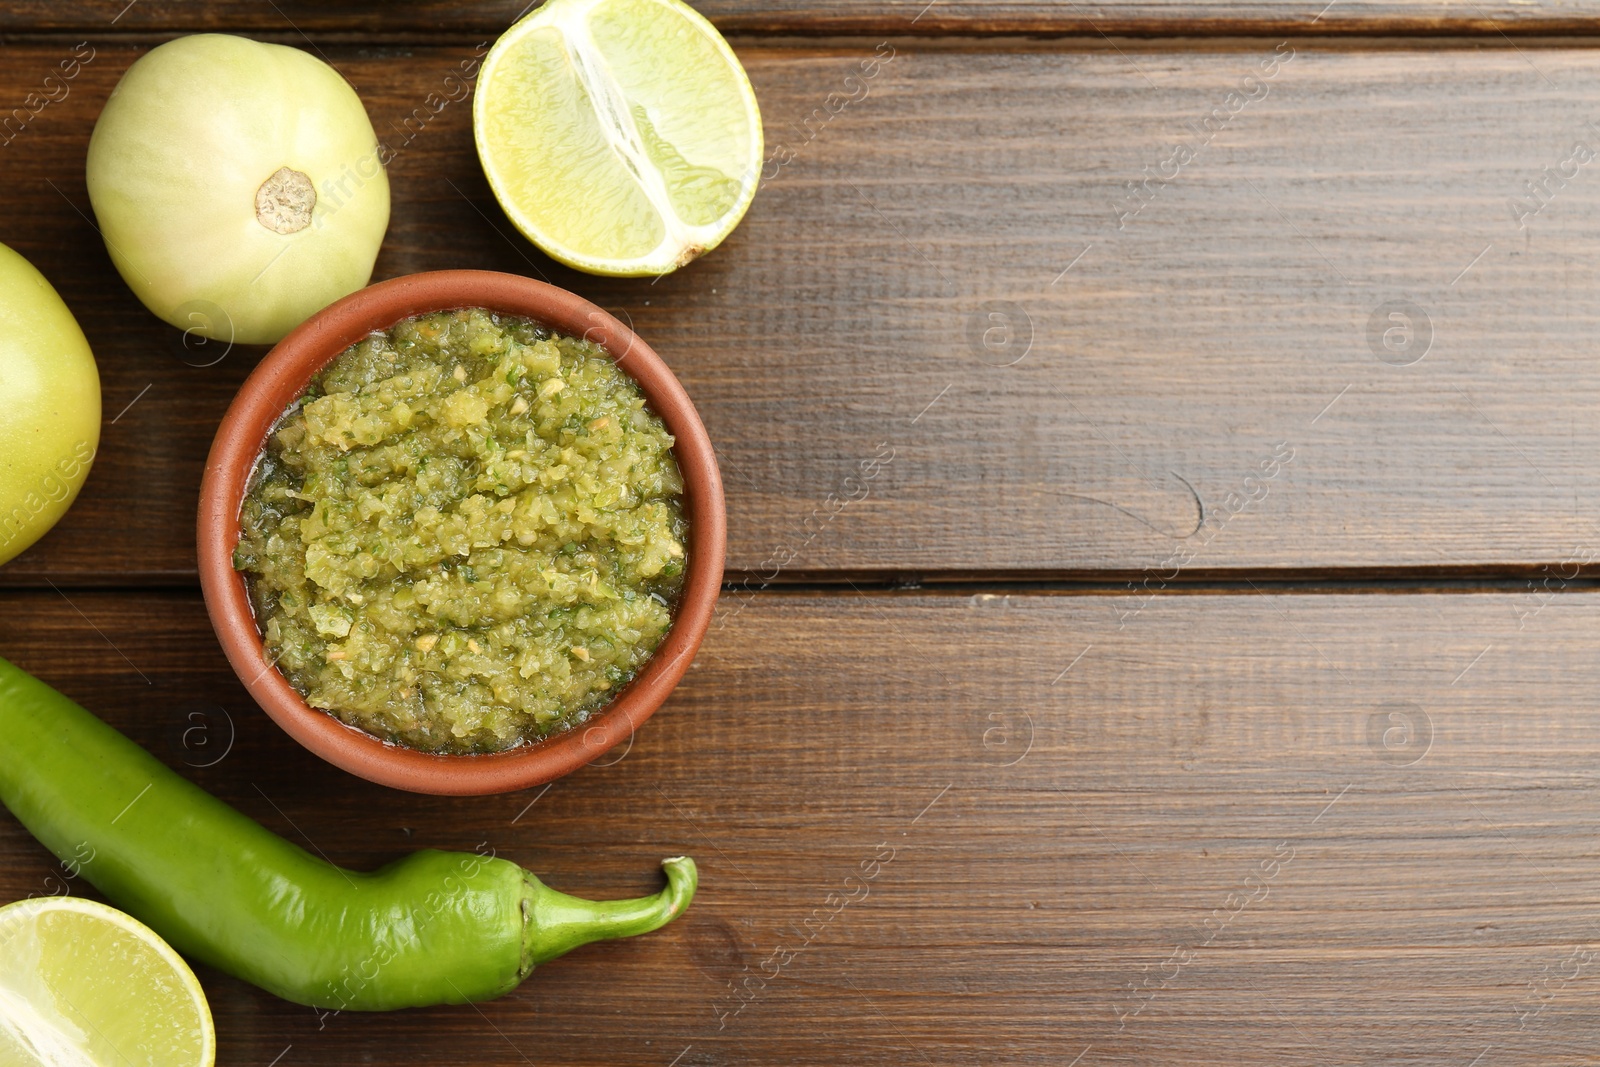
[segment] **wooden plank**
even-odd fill
[[[1599,434],[1588,403],[1600,380],[1590,349],[1600,311],[1600,194],[1571,146],[1596,142],[1590,88],[1600,54],[1583,49],[1349,50],[1235,42],[1191,51],[1022,44],[999,50],[899,42],[862,78],[874,47],[744,49],[767,118],[771,177],[741,229],[705,260],[659,281],[598,279],[558,268],[514,235],[484,183],[473,153],[468,109],[459,103],[402,126],[473,49],[325,49],[357,87],[393,147],[394,220],[377,276],[470,265],[542,275],[626,316],[678,371],[718,443],[730,492],[730,569],[743,575],[812,576],[858,571],[1169,575],[1351,568],[1510,570],[1593,562]],[[0,153],[0,174],[12,203],[0,233],[59,284],[100,354],[107,416],[104,449],[83,500],[48,542],[5,569],[5,581],[190,580],[193,494],[213,426],[256,355],[236,350],[212,367],[185,366],[175,333],[146,316],[115,276],[90,225],[80,167],[92,121],[135,47],[103,42],[62,103],[50,105]],[[8,48],[0,100],[23,100],[67,45]]]
[[[1079,3],[1072,0],[693,0],[693,6],[726,32],[757,34],[1147,34],[1162,35],[1447,34],[1480,35],[1595,32],[1600,26],[1600,5],[1591,0],[1565,4],[1548,0],[1335,0],[1223,0],[1119,0]],[[106,0],[68,5],[41,0],[9,0],[0,7],[0,32],[149,32],[356,33],[377,40],[443,33],[496,36],[532,5],[528,0],[489,0],[483,3],[431,0],[377,6],[346,0],[328,3],[294,0],[265,4],[242,0]]]
[[[374,866],[414,847],[491,845],[570,891],[601,896],[648,890],[655,859],[686,848],[701,861],[705,887],[685,920],[646,940],[586,948],[492,1005],[327,1021],[208,971],[225,1064],[267,1064],[292,1044],[292,1063],[666,1064],[983,1062],[1269,1064],[1300,1062],[1468,1063],[1490,1046],[1494,1064],[1561,1063],[1589,1048],[1600,830],[1592,814],[1600,721],[1586,709],[1600,684],[1600,596],[1170,595],[1147,605],[1112,596],[767,595],[725,601],[703,654],[681,689],[614,766],[588,768],[539,793],[472,799],[423,798],[363,784],[307,756],[251,706],[220,656],[192,595],[37,591],[0,593],[0,651],[101,713],[171,764],[271,827],[353,866]],[[45,891],[60,874],[14,821],[0,815],[0,901]],[[864,883],[862,862],[894,851]]]

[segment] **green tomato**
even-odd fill
[[[226,35],[204,34],[175,39],[150,51],[130,67],[110,96],[92,134],[87,159],[87,187],[110,257],[129,286],[150,311],[178,328],[223,341],[272,344],[313,313],[367,284],[388,223],[390,202],[384,164],[387,156],[355,91],[331,66],[298,49]]]
[[[69,508],[86,478],[98,445],[101,408],[98,369],[87,341],[69,309],[49,283],[24,257],[0,244],[0,564],[16,556],[47,532]]]

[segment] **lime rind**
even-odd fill
[[[759,185],[763,140],[759,108],[742,65],[714,26],[680,0],[553,0],[509,29],[484,60],[473,108],[479,157],[492,190],[517,228],[550,256],[582,271],[616,276],[658,275],[676,269],[720,244],[742,219]],[[608,28],[604,43],[595,38],[596,19],[610,27],[670,19],[677,32],[656,34],[661,49],[645,56]],[[568,85],[549,85],[559,77],[534,50],[548,49],[551,31],[559,38]],[[606,146],[605,159],[568,159],[552,141],[565,133],[578,152],[594,156],[596,130]],[[552,99],[558,107],[580,95],[590,114],[565,117],[537,109]],[[647,103],[661,103],[665,97],[673,114],[653,114]],[[642,101],[653,83],[661,89],[653,101]],[[696,57],[691,69],[680,65],[683,56]],[[662,132],[667,123],[677,124],[672,136]]]
[[[0,1062],[10,1067],[212,1067],[215,1059],[215,1030],[204,994],[192,971],[176,952],[143,924],[105,905],[72,897],[45,897],[0,907]],[[194,1054],[175,1060],[178,1050]]]

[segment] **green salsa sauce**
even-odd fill
[[[310,704],[378,737],[426,752],[499,752],[580,724],[631,680],[666,635],[684,578],[686,526],[672,439],[632,379],[596,344],[558,335],[529,320],[471,309],[420,315],[358,342],[328,365],[270,435],[243,504],[234,567],[244,573],[268,657]]]

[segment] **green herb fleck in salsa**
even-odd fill
[[[423,315],[362,340],[333,361],[283,418],[267,443],[243,505],[234,566],[245,574],[268,655],[309,703],[377,736],[428,752],[496,752],[579,724],[632,678],[665,636],[684,576],[686,526],[672,438],[633,382],[598,345],[554,334],[532,321],[471,309]]]

